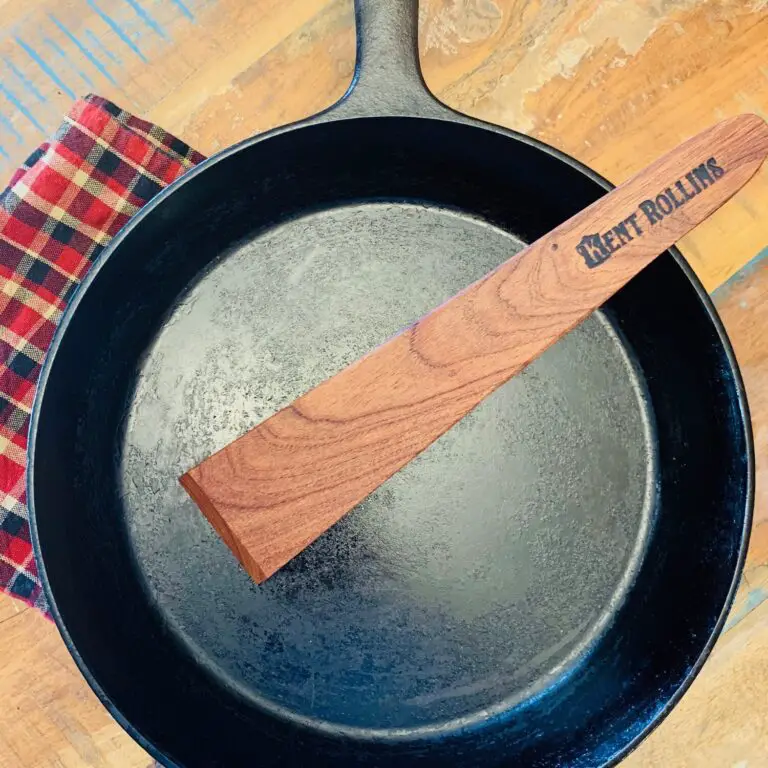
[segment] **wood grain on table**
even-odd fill
[[[573,155],[617,184],[680,141],[721,119],[746,111],[768,116],[768,2],[764,0],[423,0],[421,19],[422,62],[426,81],[440,99],[463,112],[537,137]],[[94,91],[162,125],[206,153],[329,105],[344,92],[352,75],[354,47],[352,0],[0,0],[0,175],[5,176],[56,127],[75,96]],[[714,295],[732,339],[745,376],[755,432],[758,463],[756,519],[743,582],[726,631],[697,681],[672,714],[624,764],[633,768],[768,768],[768,463],[768,261],[759,258],[768,254],[768,170],[764,168],[746,189],[681,244],[684,253]],[[144,768],[153,762],[114,723],[79,676],[52,624],[30,610],[4,597],[0,601],[0,768],[87,767]]]

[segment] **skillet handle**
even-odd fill
[[[422,76],[419,60],[418,33],[419,0],[355,0],[357,50],[355,72],[347,94],[326,114],[328,119],[371,116],[413,116],[434,117],[449,112],[429,91]]]

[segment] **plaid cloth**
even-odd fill
[[[133,116],[100,97],[90,95],[76,103],[51,141],[43,144],[14,175],[0,197],[0,422],[0,589],[46,612],[46,606],[31,546],[25,485],[27,436],[34,392],[44,355],[72,293],[109,242],[133,215],[165,186],[203,159],[202,155],[157,126]]]

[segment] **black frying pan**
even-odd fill
[[[588,766],[610,764],[628,752],[677,701],[711,649],[733,595],[747,541],[753,493],[752,448],[744,393],[733,355],[710,301],[677,251],[663,255],[601,310],[488,400],[262,587],[254,584],[176,481],[184,471],[602,195],[609,185],[580,164],[531,139],[456,115],[426,92],[417,65],[416,0],[359,0],[357,85],[340,104],[307,121],[258,137],[215,156],[160,195],[129,224],[91,272],[61,324],[41,377],[31,430],[29,500],[42,578],[56,620],[77,663],[106,706],[142,745],[169,766],[346,765]]]

